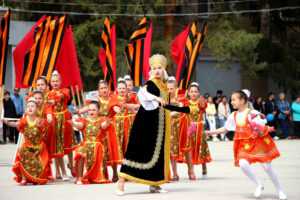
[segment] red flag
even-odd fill
[[[34,36],[35,28],[46,19],[46,16],[43,16],[31,29],[19,43],[16,47],[13,52],[14,66],[15,68],[16,88],[26,88],[26,87],[22,82],[23,69],[25,58],[26,53],[28,52],[34,43]]]
[[[62,87],[77,86],[78,86],[80,90],[83,87],[81,78],[79,64],[77,56],[75,43],[74,40],[73,33],[71,25],[69,25],[66,29],[64,35],[61,46],[56,63],[56,68],[61,75],[62,79]]]
[[[77,56],[76,51],[75,42],[74,44],[73,33],[70,25],[65,31],[56,61],[55,67],[60,73],[62,77],[62,86],[65,87],[78,85],[81,90],[82,84]],[[47,16],[43,16],[31,29],[20,42],[15,49],[13,53],[15,69],[16,81],[16,88],[25,88],[29,86],[24,85],[22,79],[24,67],[25,55],[29,52],[31,48],[34,44],[34,38],[36,27],[42,23],[46,20]]]
[[[149,78],[149,69],[150,71],[149,59],[151,55],[151,51],[152,35],[152,22],[150,21],[149,29],[148,30],[145,39],[144,47],[144,51],[143,68],[143,73],[144,79],[146,82]]]
[[[101,66],[104,77],[106,73],[107,75],[107,68],[105,62],[106,64],[106,55],[105,50],[104,48],[100,48],[99,50],[98,57],[100,64],[100,68]]]
[[[198,26],[196,22],[193,22],[182,31],[173,41],[171,45],[171,53],[173,60],[177,65],[176,78],[180,89],[187,89],[191,81],[192,75],[194,71],[196,64],[197,59],[202,48],[204,39],[207,31],[207,23],[203,23],[203,27],[201,32],[198,31]]]
[[[177,66],[176,75],[176,79],[178,83],[180,80],[180,74],[182,70],[183,65],[185,60],[185,48],[186,42],[189,32],[189,26],[186,26],[182,32],[178,34],[172,42],[171,45],[171,56],[174,62]]]

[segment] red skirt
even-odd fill
[[[38,147],[40,148],[33,147],[26,145],[24,145],[18,150],[15,162],[14,163],[12,170],[16,176],[14,177],[15,181],[19,183],[21,182],[24,177],[28,183],[39,184],[45,184],[48,182],[51,171],[48,152],[45,144],[43,143]]]
[[[62,157],[67,154],[71,152],[76,148],[74,140],[74,132],[71,124],[69,120],[71,119],[71,114],[67,111],[61,114],[55,114],[54,120],[52,122],[49,127],[47,141],[50,157]]]
[[[248,161],[250,163],[257,163],[255,162],[264,163],[270,162],[274,159],[280,156],[280,154],[273,140],[269,134],[263,136],[259,136],[255,138],[243,139],[235,139],[234,142],[234,156],[235,166],[239,166],[239,160],[244,159]]]
[[[75,166],[78,167],[78,161],[83,158],[86,171],[82,177],[82,181],[84,184],[95,183],[110,183],[111,181],[107,179],[108,176],[106,168],[103,161],[103,148],[102,143],[99,142],[95,143],[84,143],[77,148],[75,156]]]
[[[185,116],[180,122],[180,149],[181,151],[178,160],[178,162],[187,162],[185,155],[186,153],[190,153],[191,157],[191,160],[192,164],[202,164],[207,163],[212,161],[212,160],[207,142],[206,137],[204,130],[204,125],[201,121],[196,124],[196,129],[194,133],[190,135],[188,134],[188,130],[191,123],[189,119]]]

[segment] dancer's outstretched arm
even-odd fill
[[[174,111],[184,113],[190,113],[190,108],[188,106],[182,107],[169,104],[164,105],[164,108],[170,110],[170,111]]]
[[[15,121],[3,120],[3,123],[7,125],[8,126],[12,127],[17,128],[19,124],[19,120]]]
[[[207,130],[204,132],[208,135],[206,136],[216,135],[223,134],[227,133],[227,129],[224,127],[222,127],[215,130],[213,130],[209,131],[211,130]]]

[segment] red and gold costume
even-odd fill
[[[105,155],[103,143],[106,138],[108,131],[102,130],[101,127],[101,123],[105,120],[104,118],[90,119],[84,119],[82,118],[77,121],[83,122],[83,127],[81,130],[84,135],[84,139],[82,143],[77,147],[75,155],[75,166],[78,167],[78,161],[83,158],[84,159],[84,163],[86,170],[82,178],[82,182],[86,184],[89,183],[107,183],[111,181],[107,179],[108,175],[104,161],[104,153]]]
[[[237,121],[237,112],[234,113],[234,118],[236,126],[234,140],[234,155],[235,165],[239,167],[239,160],[244,159],[251,163],[259,162],[260,163],[267,163],[280,156],[280,154],[272,138],[268,133],[268,128],[266,125],[262,135],[258,135],[253,133],[253,129],[251,127],[248,116],[249,111],[245,116],[243,123]]]
[[[43,101],[42,105],[38,106],[37,107],[37,112],[38,116],[45,118],[46,118],[46,110],[47,106],[48,92],[44,92],[43,95]]]
[[[128,101],[134,103],[138,103],[138,100],[137,93],[132,91],[130,92],[128,92]]]
[[[18,129],[23,134],[24,138],[23,144],[21,146],[18,150],[15,162],[12,169],[16,176],[15,179],[17,182],[21,182],[24,178],[28,183],[39,184],[44,184],[48,182],[48,177],[51,171],[49,161],[49,157],[46,145],[44,141],[46,136],[47,124],[45,120],[41,118],[37,118],[36,120],[31,122],[27,117],[23,117],[19,122]]]
[[[180,157],[182,157],[182,152],[180,151],[180,147],[179,143],[180,139],[180,121],[184,115],[180,113],[176,112],[172,112],[171,115],[171,126],[170,149],[170,154],[171,160],[179,160]],[[173,105],[178,106],[182,106],[182,104],[177,97],[173,98],[172,98],[170,103]]]
[[[118,106],[121,110],[120,112],[115,114],[114,117],[114,123],[117,137],[118,149],[118,154],[119,158],[123,159],[124,154],[125,154],[128,142],[130,130],[131,129],[134,117],[135,114],[131,112],[130,111],[126,106],[125,104],[137,104],[137,100],[135,98],[131,98],[128,96],[124,97],[117,95],[113,97],[115,103],[116,102],[113,106]]]
[[[48,104],[46,110],[46,114],[51,114],[53,118],[49,131],[49,145],[50,147],[49,152],[52,157],[61,157],[65,155],[70,153],[75,147],[74,142],[73,131],[72,126],[69,120],[71,119],[71,113],[68,111],[67,106],[70,99],[70,94],[67,88],[61,89],[54,89],[48,92],[47,100]]]
[[[192,164],[202,164],[207,163],[211,161],[211,157],[204,130],[204,114],[206,107],[206,103],[204,99],[193,101],[191,100],[185,101],[185,106],[189,106],[190,110],[190,113],[185,115],[185,117],[181,120],[180,125],[180,147],[181,151],[186,152],[191,152],[191,160]],[[191,125],[195,125],[195,130],[193,134],[189,134],[188,131]],[[181,158],[180,161],[186,162],[184,158]]]
[[[117,164],[121,163],[122,159],[122,158],[119,157],[118,149],[118,145],[116,133],[115,126],[112,122],[109,127],[104,131],[108,132],[106,134],[106,139],[105,137],[103,141],[104,151],[104,160],[106,165],[110,165]],[[99,114],[99,116],[108,119],[108,120],[113,122],[114,110],[113,112],[112,105],[116,104],[110,96],[107,100],[105,100],[99,97],[98,99],[100,107]]]

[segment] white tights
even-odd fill
[[[243,172],[250,180],[256,184],[256,186],[262,186],[261,182],[260,181],[256,176],[254,173],[252,168],[248,161],[244,159],[240,159],[239,162],[240,167]],[[275,172],[272,167],[271,163],[263,163],[262,166],[265,171],[269,176],[275,187],[277,191],[278,192],[282,192],[282,190],[281,186],[279,182],[279,180]]]

